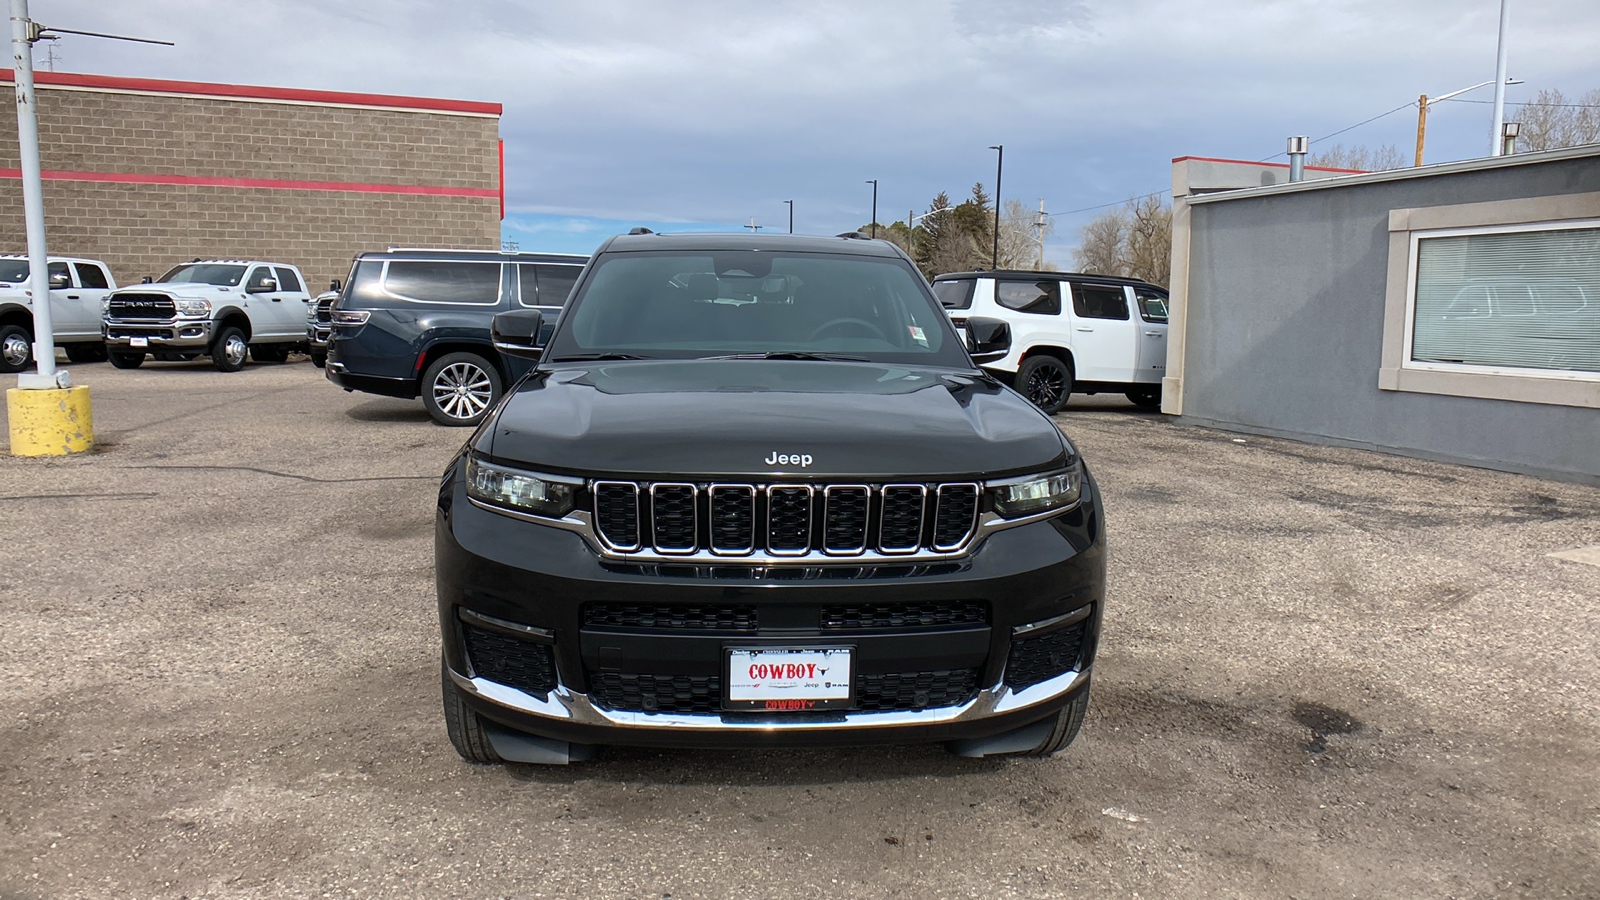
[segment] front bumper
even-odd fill
[[[328,345],[331,333],[331,325],[312,324],[307,327],[307,337],[310,348],[314,350],[326,350]]]
[[[105,320],[101,331],[109,349],[138,350],[150,349],[203,350],[210,346],[212,336],[213,322],[208,319],[173,318],[165,320]]]
[[[1102,514],[1091,477],[1084,501],[1070,513],[990,535],[961,558],[934,564],[749,566],[639,565],[608,561],[572,532],[497,514],[470,504],[454,466],[441,488],[436,534],[437,587],[445,668],[470,707],[508,729],[572,743],[705,747],[904,743],[983,738],[1021,728],[1053,714],[1087,688],[1100,630],[1105,564]],[[728,647],[840,645],[853,646],[858,701],[865,705],[837,711],[757,713],[721,709],[716,685]],[[908,608],[981,603],[984,619],[937,627],[881,625],[843,633],[818,626],[817,610]],[[747,609],[762,625],[738,632],[607,624],[592,613],[595,608],[635,610]],[[548,667],[548,682],[512,685],[525,670],[478,654],[487,633],[496,648],[521,647]],[[1032,675],[1012,677],[1028,647],[1068,646],[1054,666],[1041,670],[1038,653],[1026,659]],[[933,685],[862,701],[866,679]],[[699,701],[679,708],[648,708],[656,697],[669,706],[692,690]],[[960,672],[963,687],[949,687]]]

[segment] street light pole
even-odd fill
[[[1499,31],[1497,44],[1496,85],[1493,104],[1494,119],[1491,137],[1491,155],[1500,156],[1503,152],[1504,99],[1507,67],[1507,37],[1510,0],[1501,0]]]
[[[18,388],[45,390],[71,387],[68,373],[56,369],[44,218],[36,110],[36,98],[31,55],[33,42],[39,39],[40,27],[29,19],[27,0],[10,0],[10,14],[18,137],[26,238],[28,249],[34,325],[33,354],[38,374],[19,373]]]
[[[993,243],[991,269],[998,269],[998,249],[1000,225],[1001,195],[1001,181],[1003,170],[1003,145],[996,145],[988,147],[997,151],[997,170],[994,201],[995,209]]]
[[[784,203],[788,205],[789,223],[789,233],[793,235],[793,226],[794,218],[793,206],[794,200],[785,200]]]
[[[878,182],[875,178],[866,182],[873,186],[873,193],[871,221],[869,227],[871,237],[876,238],[876,216],[877,194]]]

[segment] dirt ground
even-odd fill
[[[1104,639],[1086,728],[1070,750],[1047,761],[964,761],[936,747],[744,752],[610,750],[597,761],[563,768],[467,766],[446,743],[439,704],[431,539],[435,478],[466,433],[432,425],[418,404],[339,392],[303,361],[223,375],[201,365],[72,366],[76,381],[91,385],[100,449],[78,458],[0,459],[0,605],[0,898],[489,897],[747,898],[1328,897],[1600,897],[1600,567],[1548,556],[1600,543],[1600,489],[1382,455],[1180,427],[1114,398],[1076,398],[1058,421],[1083,450],[1105,493],[1112,553]]]

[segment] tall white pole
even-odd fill
[[[51,313],[36,110],[36,99],[31,56],[35,27],[29,18],[27,0],[10,0],[10,14],[18,127],[18,138],[35,335],[33,351],[38,375],[19,374],[18,388],[55,389],[68,386],[65,372],[57,373]]]
[[[1493,106],[1493,128],[1491,136],[1491,156],[1502,156],[1503,148],[1504,100],[1507,75],[1507,38],[1510,0],[1501,0],[1495,87]]]

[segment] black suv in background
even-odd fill
[[[445,425],[476,425],[498,400],[510,378],[490,340],[490,321],[498,313],[516,309],[539,309],[552,325],[588,257],[576,255],[392,248],[358,255],[331,313],[331,332],[326,349],[326,376],[341,388],[409,399],[420,395],[433,420]]]
[[[538,362],[467,442],[445,473],[438,494],[435,553],[445,723],[457,752],[472,761],[567,762],[598,744],[726,746],[943,741],[961,755],[1048,755],[1070,743],[1084,719],[1106,579],[1100,494],[1077,449],[1045,414],[973,363],[1006,353],[1006,323],[976,315],[966,321],[967,347],[910,260],[891,244],[855,236],[629,234],[609,239],[591,261],[547,342],[539,312],[509,312],[494,319],[494,341],[504,353]]]

